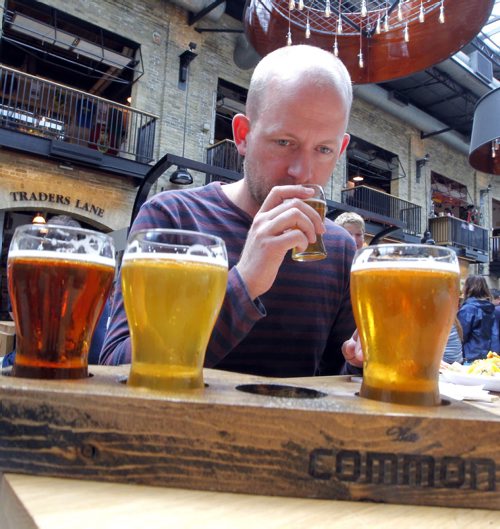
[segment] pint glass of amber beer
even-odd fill
[[[12,374],[16,376],[51,379],[73,379],[86,377],[88,373],[88,352],[93,332],[102,311],[114,278],[115,266],[115,255],[113,241],[108,235],[84,229],[57,225],[24,225],[17,228],[12,239],[8,256],[8,281],[16,330],[16,356]]]
[[[122,263],[122,280],[123,298],[131,336],[132,362],[128,383],[132,385],[162,391],[198,389],[203,387],[203,366],[207,345],[225,295],[228,270],[227,256],[224,242],[218,237],[190,231],[167,229],[140,230],[130,236]]]
[[[419,405],[436,405],[440,403],[438,381],[439,365],[458,306],[459,288],[459,268],[456,252],[445,247],[426,245],[389,244],[365,247],[356,253],[351,273],[351,295],[354,313],[364,355],[363,381],[359,395],[372,399],[395,403]]]
[[[317,234],[316,242],[309,244],[307,248],[302,252],[295,248],[292,251],[292,259],[300,262],[321,260],[326,258],[327,254],[321,234]],[[303,184],[304,187],[312,188],[315,192],[313,196],[303,200],[316,211],[324,221],[326,214],[326,200],[323,189],[320,185],[312,184]]]

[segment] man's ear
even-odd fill
[[[339,153],[339,157],[343,154],[347,147],[350,141],[350,135],[346,133],[345,133],[342,141],[341,148]]]
[[[246,153],[246,149],[247,145],[246,140],[247,135],[250,129],[250,122],[247,116],[243,114],[236,114],[233,118],[232,125],[233,133],[233,137],[238,151],[240,155],[244,156]]]

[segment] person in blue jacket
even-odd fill
[[[464,363],[470,363],[478,359],[486,358],[488,352],[491,351],[499,352],[500,348],[499,331],[499,327],[495,317],[495,307],[491,300],[491,293],[484,277],[477,275],[467,277],[464,285],[463,294],[464,300],[458,312],[458,318],[463,330],[463,343]]]

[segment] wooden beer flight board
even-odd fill
[[[457,401],[431,408],[392,405],[363,399],[356,395],[360,385],[346,377],[271,379],[205,369],[206,388],[202,391],[171,396],[128,387],[124,382],[129,366],[111,367],[91,366],[92,377],[79,381],[42,381],[0,376],[0,471],[162,486],[270,495],[410,504],[500,509],[500,402],[475,404]]]

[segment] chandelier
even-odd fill
[[[330,50],[346,64],[355,83],[378,82],[408,75],[444,60],[464,46],[480,31],[493,7],[494,0],[250,0],[244,16],[245,30],[250,41],[258,53],[264,55],[279,47],[295,44],[311,44]]]
[[[445,24],[445,0],[422,0],[418,3],[402,0],[390,2],[386,0],[356,0],[349,2],[338,0],[290,0],[286,2],[275,0],[277,11],[288,20],[289,28],[287,35],[287,45],[292,45],[292,22],[297,31],[303,31],[306,39],[311,38],[311,27],[314,31],[321,32],[334,36],[332,50],[337,57],[339,53],[338,37],[342,35],[347,36],[358,36],[360,40],[358,63],[360,68],[364,68],[362,45],[362,38],[369,38],[373,35],[398,29],[402,32],[401,36],[405,43],[410,41],[409,23],[417,20],[421,23],[425,23],[425,19],[432,11],[439,10],[438,19],[440,23]],[[282,11],[285,3],[288,3],[288,10]]]

